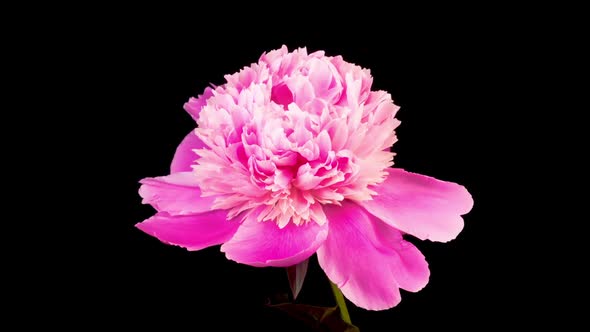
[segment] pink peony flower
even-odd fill
[[[401,123],[394,117],[399,108],[385,91],[371,91],[372,78],[368,70],[346,62],[340,56],[328,57],[321,51],[310,54],[303,48],[289,53],[285,46],[261,56],[259,61],[235,74],[225,76],[226,84],[206,89],[202,95],[187,102],[185,108],[198,125],[180,144],[173,159],[169,176],[142,179],[139,194],[159,212],[136,227],[164,242],[194,250],[220,244],[228,259],[248,265],[285,267],[295,265],[316,253],[321,267],[347,298],[359,307],[374,310],[390,309],[401,301],[399,288],[414,292],[423,288],[429,280],[429,269],[424,257],[415,246],[403,239],[403,234],[410,234],[420,239],[445,242],[454,239],[463,228],[462,215],[470,211],[474,202],[466,189],[459,185],[391,167],[394,154],[389,149],[396,140],[395,129]]]

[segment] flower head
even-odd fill
[[[377,310],[392,307],[400,301],[399,288],[416,291],[425,286],[429,276],[428,266],[421,253],[401,236],[405,233],[436,241],[447,241],[456,237],[464,225],[460,215],[469,212],[473,203],[470,195],[462,186],[393,168],[391,145],[396,141],[395,130],[400,123],[395,117],[398,108],[385,91],[371,91],[372,78],[368,70],[346,62],[340,57],[325,56],[324,52],[307,53],[306,48],[290,52],[285,47],[262,55],[259,61],[235,74],[225,76],[226,84],[208,89],[197,98],[191,98],[184,106],[199,126],[178,146],[169,177],[142,179],[141,196],[159,211],[155,216],[139,224],[139,228],[165,242],[196,250],[219,243],[229,259],[255,266],[289,266],[301,262],[317,251],[320,264],[329,277],[353,303],[365,308]]]

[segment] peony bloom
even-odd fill
[[[136,227],[166,243],[194,250],[221,244],[221,250],[230,259],[247,265],[285,267],[294,265],[317,253],[319,264],[328,276],[356,306],[372,310],[390,309],[401,301],[399,288],[414,292],[423,288],[429,280],[429,269],[424,257],[415,246],[403,239],[405,233],[420,239],[445,242],[454,239],[463,228],[462,215],[470,211],[474,202],[466,189],[459,185],[391,167],[394,154],[389,149],[396,140],[395,129],[401,123],[394,117],[399,108],[385,91],[371,91],[372,78],[368,70],[346,62],[340,56],[328,57],[321,51],[310,54],[303,48],[290,53],[285,46],[261,56],[259,61],[235,74],[225,76],[226,84],[205,90],[203,94],[188,101],[184,107],[198,125],[180,144],[173,159],[169,176],[141,179],[140,195],[159,212]]]

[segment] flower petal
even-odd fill
[[[320,265],[330,280],[336,284],[347,298],[357,306],[370,310],[382,310],[390,308],[398,304],[401,299],[399,287],[411,291],[417,291],[421,289],[427,284],[429,277],[428,265],[423,256],[418,249],[408,242],[403,240],[401,232],[385,224],[351,201],[344,200],[341,207],[333,205],[324,206],[330,226],[330,233],[324,244],[317,250],[318,260]]]
[[[188,102],[184,104],[184,108],[191,116],[196,122],[199,118],[199,114],[202,108],[207,104],[207,100],[213,95],[213,89],[207,87],[203,93],[196,98],[190,98]]]
[[[192,149],[197,149],[208,148],[196,135],[194,130],[191,131],[183,140],[177,148],[171,164],[171,173],[182,172],[188,172],[192,170],[191,166],[198,158],[197,154]]]
[[[179,215],[192,214],[210,211],[216,196],[201,197],[201,191],[197,185],[196,178],[192,172],[179,172],[167,176],[152,178],[145,178],[140,181],[142,185],[139,190],[139,194],[143,199],[142,204],[151,204],[156,210],[166,212],[172,215]]]
[[[401,169],[391,168],[386,170],[389,174],[384,182],[373,188],[378,194],[373,196],[373,200],[363,201],[359,203],[371,213],[393,227],[422,239],[429,239],[433,241],[447,242],[455,238],[463,228],[463,220],[460,216],[470,211],[473,205],[473,199],[465,188],[455,183],[442,181],[423,175],[407,172]]]
[[[245,220],[232,239],[227,242],[221,247],[221,251],[226,253],[226,257],[239,263],[260,267],[264,266],[287,267],[297,264],[310,257],[325,240],[328,233],[328,223],[321,226],[314,221],[298,226],[291,222],[282,229],[273,221],[258,222],[253,213]]]
[[[172,216],[164,212],[159,213],[141,223],[136,224],[136,227],[160,240],[165,243],[180,246],[192,251],[199,250],[211,246],[221,244],[228,240],[234,235],[240,224],[237,220],[226,220],[227,211],[221,210],[217,210],[199,214],[182,216]]]

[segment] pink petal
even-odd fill
[[[216,196],[201,197],[201,191],[197,185],[196,178],[193,172],[179,172],[167,176],[152,178],[145,178],[140,181],[142,185],[139,190],[139,194],[143,199],[142,204],[151,204],[156,210],[166,212],[172,215],[176,215],[193,214],[203,212],[210,211]]]
[[[183,140],[177,148],[171,164],[171,173],[182,172],[188,172],[192,170],[191,166],[198,158],[197,154],[192,149],[197,149],[208,148],[195,134],[193,129]]]
[[[180,246],[192,251],[198,250],[223,243],[232,237],[240,225],[237,220],[226,220],[227,211],[221,210],[216,210],[199,214],[180,216],[172,216],[164,212],[159,213],[141,223],[136,224],[137,227],[148,234],[153,236],[165,243]]]
[[[300,226],[290,222],[282,229],[273,221],[258,222],[252,215],[245,220],[232,239],[227,242],[221,247],[221,251],[226,253],[226,257],[239,263],[260,267],[264,266],[287,267],[297,264],[310,257],[325,240],[328,233],[328,223],[321,226],[312,221]]]
[[[196,121],[198,120],[200,111],[207,103],[207,99],[213,95],[213,90],[209,87],[207,87],[202,95],[200,95],[196,98],[190,98],[188,102],[184,104],[184,109],[190,114],[192,118]]]
[[[384,182],[373,188],[378,194],[371,200],[359,202],[361,205],[374,215],[393,227],[422,239],[429,239],[433,241],[447,242],[455,238],[463,228],[463,220],[460,216],[470,211],[473,205],[473,200],[470,194],[463,186],[450,182],[441,181],[434,178],[405,171],[401,169],[391,168],[387,169],[389,175]]]
[[[324,243],[317,251],[319,264],[325,272],[330,280],[336,284],[347,298],[357,306],[371,310],[382,310],[390,308],[398,304],[401,299],[399,287],[410,291],[417,291],[421,289],[427,284],[429,277],[428,265],[423,256],[411,243],[403,240],[400,232],[382,222],[351,201],[344,200],[341,207],[333,205],[324,206],[330,225],[330,234]]]

